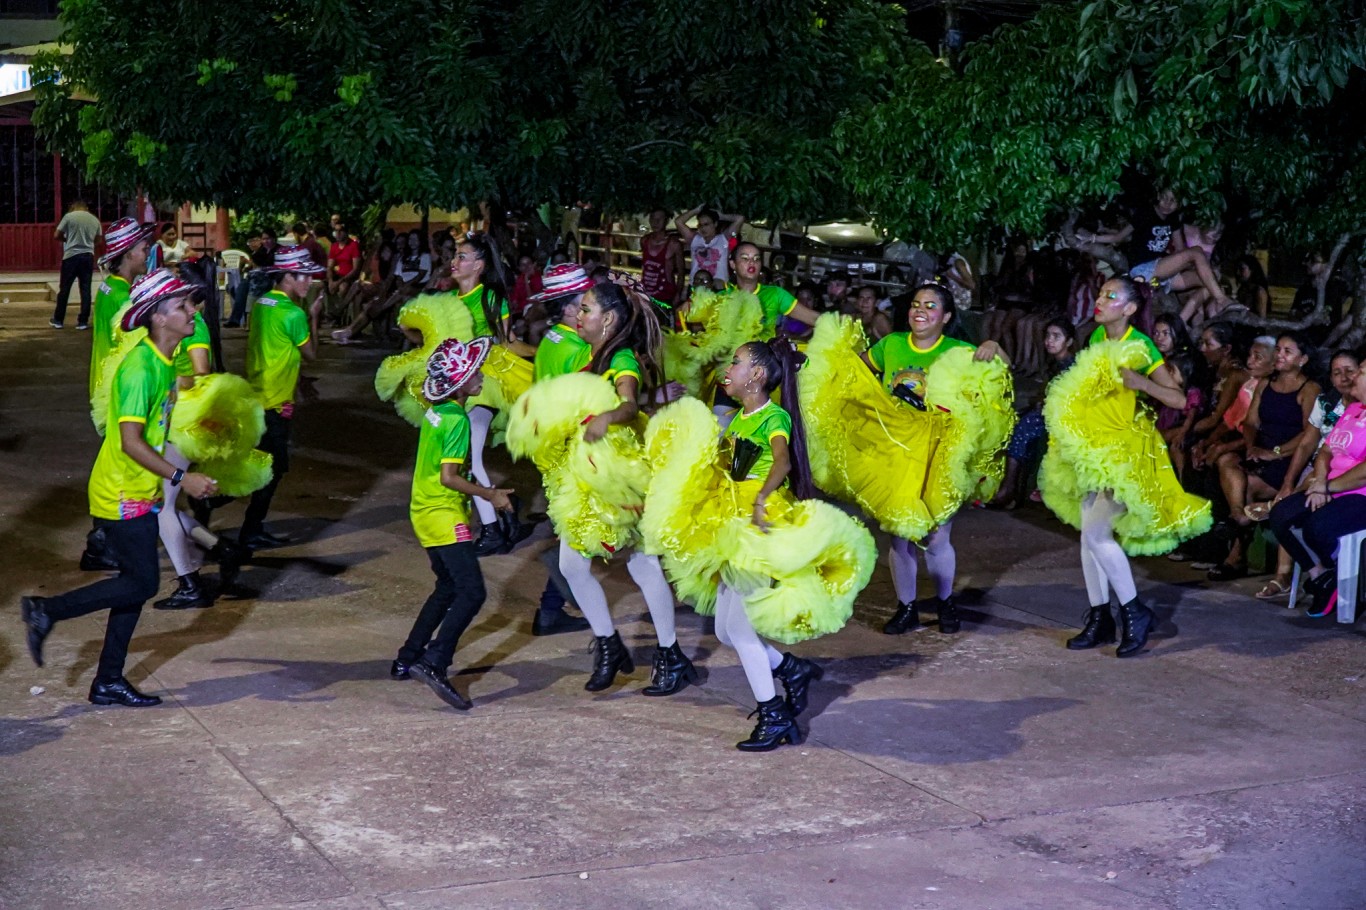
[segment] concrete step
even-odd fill
[[[54,302],[56,298],[56,293],[44,284],[43,286],[0,286],[0,304],[6,304],[22,302]]]
[[[55,302],[59,287],[60,274],[44,272],[20,273],[0,274],[0,302],[9,303],[36,301],[41,302]],[[92,280],[92,292],[96,283]],[[73,294],[79,293],[73,287]]]

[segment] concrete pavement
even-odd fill
[[[531,637],[547,528],[510,555],[483,561],[491,598],[456,655],[457,685],[476,701],[468,715],[450,711],[418,682],[390,682],[386,670],[432,578],[405,516],[415,432],[375,399],[370,381],[382,350],[325,346],[315,368],[323,400],[299,407],[293,472],[282,482],[272,527],[299,540],[242,573],[260,596],[182,615],[146,610],[131,652],[129,678],[168,699],[156,710],[98,709],[84,701],[103,629],[102,615],[60,625],[47,642],[47,668],[33,668],[24,649],[17,596],[61,592],[91,579],[74,569],[87,527],[84,485],[97,445],[84,398],[89,335],[48,329],[46,306],[18,304],[0,310],[0,896],[0,907],[369,910],[380,908],[1041,908],[1297,908],[1357,910],[1366,906],[1366,658],[1362,632],[1251,599],[1256,579],[1214,588],[1197,573],[1165,560],[1140,560],[1141,589],[1169,618],[1146,656],[1118,662],[1109,648],[1075,655],[1061,647],[1085,609],[1074,536],[1038,507],[1013,514],[968,512],[955,525],[965,620],[963,634],[880,635],[895,598],[882,566],[844,632],[793,649],[828,668],[813,690],[806,744],[750,756],[732,748],[750,729],[751,698],[734,657],[686,607],[679,611],[680,642],[708,673],[705,683],[669,700],[641,698],[652,639],[641,598],[617,565],[602,574],[640,669],[597,697],[585,692],[588,635]],[[534,475],[495,456],[495,470],[529,493]],[[242,332],[227,331],[230,366],[240,369]],[[215,527],[236,528],[241,504],[220,511]]]

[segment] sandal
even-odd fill
[[[1268,518],[1274,504],[1270,502],[1260,502],[1245,506],[1244,515],[1250,520],[1254,522],[1262,522]]]
[[[1288,596],[1290,592],[1289,584],[1278,579],[1272,578],[1263,588],[1256,592],[1255,597],[1262,600],[1273,600]]]

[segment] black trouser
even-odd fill
[[[405,643],[398,653],[398,660],[411,663],[421,660],[443,674],[450,666],[460,638],[481,608],[486,598],[486,590],[473,541],[426,548],[436,579],[435,588],[424,604]]]
[[[1366,529],[1366,495],[1351,494],[1338,496],[1316,511],[1309,511],[1305,494],[1297,493],[1281,501],[1271,511],[1269,521],[1278,542],[1302,568],[1308,569],[1316,565],[1332,567],[1339,537]]]
[[[63,259],[61,267],[59,290],[53,317],[53,321],[60,324],[64,322],[72,284],[77,282],[81,304],[78,320],[78,324],[85,325],[89,323],[91,308],[91,284],[94,267],[94,253],[84,253]]]
[[[265,410],[265,430],[257,448],[272,456],[272,476],[270,482],[251,496],[239,535],[239,541],[261,532],[274,494],[283,475],[289,471],[289,460],[290,419],[284,417],[278,410]]]
[[[43,599],[42,606],[49,617],[56,621],[70,619],[101,610],[109,610],[104,644],[99,660],[96,679],[113,682],[122,676],[130,641],[144,604],[157,593],[160,581],[157,545],[158,526],[156,513],[149,514],[126,520],[94,519],[97,527],[104,530],[109,553],[119,566],[119,574],[57,597]]]

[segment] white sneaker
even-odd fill
[[[64,328],[64,324],[55,320],[50,320],[49,325],[54,329],[60,330]]]

